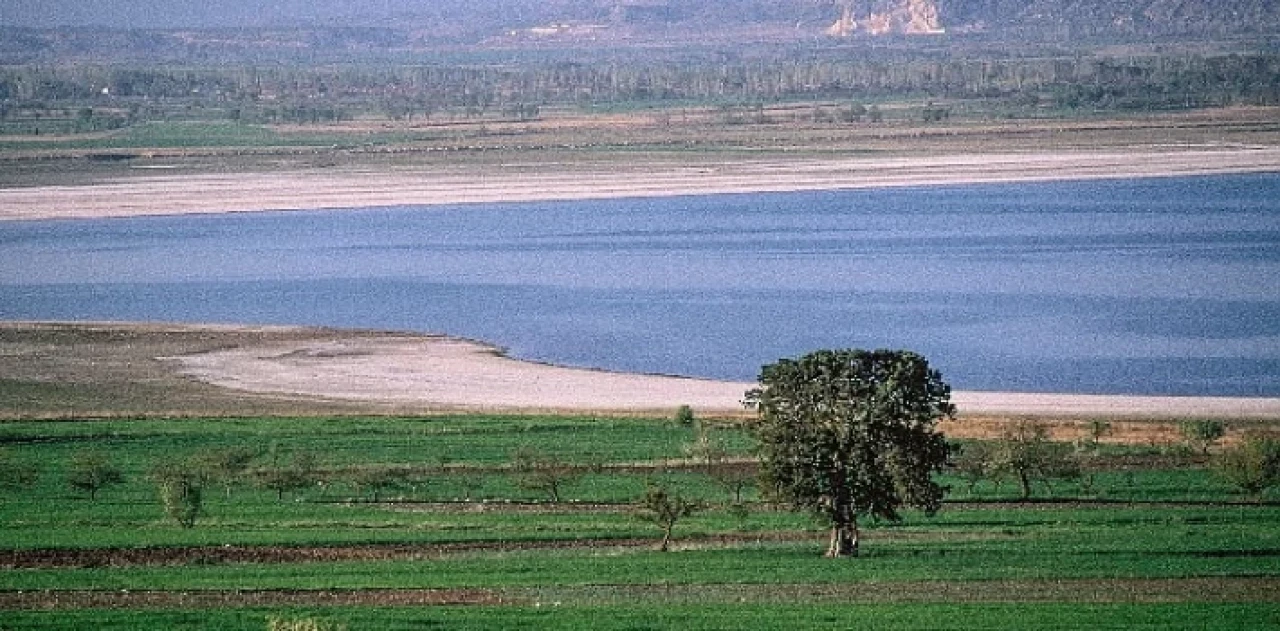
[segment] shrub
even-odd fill
[[[1193,448],[1198,449],[1202,455],[1207,455],[1209,449],[1221,439],[1226,433],[1226,424],[1219,420],[1202,419],[1187,421],[1180,424],[1179,429],[1186,442]]]
[[[1280,482],[1280,440],[1273,437],[1253,435],[1247,437],[1237,446],[1222,452],[1213,463],[1217,473],[1249,495],[1259,500],[1268,489]]]

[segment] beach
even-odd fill
[[[1280,171],[1280,148],[1225,146],[1175,150],[1137,149],[1102,152],[1034,152],[861,157],[711,160],[704,157],[684,162],[632,160],[604,166],[587,163],[532,163],[372,168],[351,167],[273,172],[166,174],[163,163],[135,169],[136,174],[87,184],[0,188],[0,220],[89,219],[95,218],[320,209],[349,209],[409,205],[423,206],[690,195],[802,191],[1034,181],[1205,175]]]
[[[635,374],[523,361],[488,343],[440,335],[302,327],[152,323],[4,322],[0,324],[0,381],[50,387],[33,408],[0,402],[0,418],[46,418],[150,415],[195,416],[207,414],[246,415],[501,413],[537,413],[671,417],[679,405],[689,405],[701,416],[744,419],[753,413],[742,405],[745,393],[757,384],[666,375]],[[951,430],[961,436],[999,431],[1000,422],[1018,418],[1038,418],[1079,425],[1093,418],[1128,420],[1140,425],[1147,440],[1151,431],[1171,432],[1167,423],[1192,417],[1250,421],[1280,421],[1280,398],[1131,396],[959,391],[952,393],[959,419]],[[1150,427],[1151,420],[1166,421],[1164,428]]]
[[[510,358],[498,348],[478,342],[447,337],[389,333],[380,335],[341,336],[270,343],[168,358],[180,373],[199,381],[246,392],[288,394],[348,401],[382,402],[412,407],[481,411],[670,414],[681,404],[718,417],[744,414],[743,395],[757,384],[660,375],[632,374],[529,362]],[[1268,398],[1114,396],[959,391],[953,396],[962,416],[1007,416],[1052,417],[1280,419],[1280,399]]]

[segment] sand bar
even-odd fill
[[[756,384],[655,375],[631,374],[559,366],[522,361],[505,356],[499,349],[476,342],[446,337],[400,334],[366,335],[267,343],[168,358],[184,375],[222,387],[257,393],[280,393],[350,401],[392,403],[405,407],[494,411],[619,412],[668,412],[685,403],[706,414],[735,415],[743,413],[742,395]],[[1280,419],[1280,398],[1166,397],[970,392],[955,392],[953,399],[963,416],[1162,418]]]
[[[1280,147],[1238,147],[1094,152],[1039,152],[878,158],[874,157],[713,162],[700,158],[687,164],[631,162],[605,166],[543,164],[404,167],[378,169],[340,168],[268,173],[169,175],[144,174],[85,185],[0,188],[0,220],[71,219],[259,211],[565,200],[704,194],[799,191],[1000,182],[1199,175],[1280,171]]]

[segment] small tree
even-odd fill
[[[1052,479],[1072,480],[1080,476],[1079,463],[1074,459],[1071,445],[1049,441],[1047,428],[1041,423],[1024,420],[1007,429],[993,454],[992,467],[996,475],[1013,477],[1019,484],[1022,499],[1029,499],[1033,482],[1038,480],[1050,487]]]
[[[196,457],[196,463],[202,473],[205,482],[217,482],[223,486],[225,497],[230,498],[233,487],[242,480],[256,454],[252,450],[245,448],[226,448],[206,452]]]
[[[555,457],[529,447],[522,447],[513,453],[511,469],[514,474],[517,486],[523,489],[543,493],[553,502],[560,502],[562,489],[582,475],[576,467]]]
[[[1221,452],[1214,461],[1214,468],[1219,475],[1255,499],[1261,500],[1263,494],[1270,488],[1280,483],[1280,439],[1258,435],[1245,436],[1239,445]]]
[[[107,487],[124,482],[123,472],[111,462],[105,454],[97,451],[80,451],[73,456],[67,474],[67,483],[75,490],[89,493],[89,500],[96,500],[97,492]]]
[[[39,472],[34,466],[17,460],[6,450],[0,450],[0,490],[16,490],[29,488],[35,484],[39,477]]]
[[[1225,436],[1227,427],[1224,421],[1208,419],[1183,421],[1179,426],[1179,430],[1188,445],[1197,450],[1203,455],[1207,455],[1210,448]]]
[[[695,414],[691,406],[687,405],[680,405],[677,410],[674,416],[674,420],[676,424],[684,426],[689,426],[694,424],[695,420]]]
[[[160,464],[153,468],[151,478],[157,485],[158,493],[167,515],[184,528],[192,528],[202,513],[203,484],[204,474],[199,465],[181,461],[168,461]]]
[[[935,430],[937,420],[953,414],[949,387],[921,356],[907,351],[824,350],[762,367],[759,389],[747,392],[746,402],[758,410],[758,418],[750,427],[760,443],[762,473],[777,495],[799,508],[810,510],[832,526],[828,557],[857,556],[859,543],[859,517],[865,515],[896,522],[900,519],[898,511],[904,505],[920,507],[929,515],[939,508],[945,490],[932,479],[947,464],[949,449],[943,435]]]
[[[977,483],[994,475],[994,450],[988,442],[975,442],[959,445],[952,445],[953,454],[952,467],[953,471],[966,482],[968,493],[973,496]]]
[[[309,487],[317,482],[317,469],[315,455],[306,451],[295,453],[287,462],[283,459],[277,450],[273,449],[271,455],[271,461],[270,465],[257,471],[255,476],[258,487],[275,491],[279,500],[283,501],[285,493]]]
[[[686,454],[703,468],[713,481],[731,495],[734,504],[741,505],[743,492],[754,484],[758,475],[758,469],[753,462],[730,461],[730,451],[725,442],[711,432],[710,428],[704,424],[698,424],[696,439],[685,447]]]
[[[741,506],[744,501],[743,496],[746,491],[756,486],[759,476],[759,469],[756,463],[748,461],[734,461],[724,460],[712,466],[708,472],[713,481],[729,495],[733,504]]]
[[[1090,421],[1087,427],[1089,446],[1096,449],[1102,438],[1111,433],[1112,429],[1112,424],[1106,420],[1095,419]]]
[[[381,467],[363,467],[351,469],[348,473],[348,477],[358,490],[371,492],[373,502],[378,504],[382,491],[398,488],[406,484],[409,474],[406,470],[383,466]]]
[[[646,490],[639,502],[638,517],[646,522],[653,523],[661,529],[663,535],[659,549],[664,552],[669,550],[674,527],[682,519],[692,515],[701,508],[700,504],[682,497],[679,493],[671,490],[664,486],[651,481],[646,484]]]
[[[698,464],[710,467],[724,460],[728,454],[728,450],[723,441],[713,435],[707,425],[697,423],[695,439],[684,447],[685,454]]]

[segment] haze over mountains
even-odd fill
[[[952,31],[1011,31],[1068,34],[1211,35],[1276,32],[1280,27],[1280,4],[1272,0],[375,0],[359,3],[339,0],[92,0],[0,0],[0,27],[92,26],[158,29],[223,27],[379,27],[410,30],[433,30],[442,38],[481,40],[513,31],[557,25],[590,25],[607,29],[627,28],[627,34],[679,31],[756,30],[790,29],[801,34],[823,34],[849,13],[858,26],[845,34],[869,31],[875,17],[935,12],[939,27]]]

